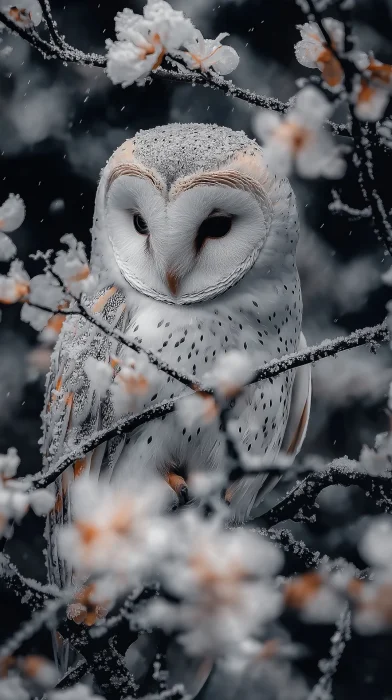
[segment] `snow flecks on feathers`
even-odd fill
[[[134,136],[134,157],[148,167],[156,169],[169,187],[177,178],[201,172],[205,172],[217,168],[232,159],[236,153],[244,151],[253,145],[256,151],[257,146],[242,131],[235,132],[228,128],[207,124],[171,124],[147,130],[141,130]]]

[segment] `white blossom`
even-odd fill
[[[55,325],[54,320],[57,309],[61,309],[64,305],[64,291],[58,281],[48,271],[46,273],[35,276],[30,281],[29,303],[25,303],[21,309],[21,318],[24,322],[28,323],[37,331],[49,330],[46,334],[45,340],[50,340],[50,335],[51,327]],[[43,310],[40,306],[53,309],[53,312]],[[58,334],[53,337],[56,339]]]
[[[45,657],[33,654],[22,657],[17,661],[17,665],[23,677],[28,680],[29,686],[33,685],[34,689],[47,690],[54,687],[59,678],[57,670],[54,664]]]
[[[110,388],[116,415],[122,415],[127,412],[141,410],[145,402],[145,396],[148,391],[152,391],[154,387],[159,380],[159,376],[155,368],[148,361],[147,356],[132,354],[130,353],[121,358],[112,358],[113,365],[119,369]]]
[[[20,677],[15,675],[11,675],[10,677],[4,679],[0,679],[0,700],[29,700],[30,695],[23,687]]]
[[[111,365],[102,361],[100,361],[92,357],[88,357],[84,364],[84,370],[90,381],[91,385],[100,397],[104,397],[113,379],[113,369]]]
[[[331,137],[322,127],[323,123],[331,113],[333,108],[321,92],[312,86],[307,86],[299,92],[294,106],[284,118],[268,111],[263,111],[258,114],[254,122],[254,127],[256,134],[264,143],[263,154],[266,161],[273,171],[280,176],[288,176],[294,167],[301,177],[314,178],[321,176],[335,179],[343,176],[346,168],[345,162],[341,156],[341,150],[335,146]]]
[[[226,397],[234,396],[251,380],[253,373],[253,366],[248,354],[244,352],[236,350],[232,350],[224,354],[219,355],[212,370],[204,375],[204,383],[216,389],[219,394]]]
[[[239,57],[236,51],[231,47],[222,45],[221,41],[229,35],[228,33],[221,33],[213,40],[204,38],[199,30],[195,30],[193,37],[188,41],[184,43],[185,51],[178,52],[183,59],[188,68],[201,70],[205,72],[212,67],[215,71],[223,75],[229,74],[237,68],[239,61]]]
[[[392,66],[381,62],[372,57],[367,60],[367,65],[363,66],[363,72],[361,76],[357,76],[356,85],[354,89],[355,97],[355,113],[358,118],[364,121],[377,121],[382,118],[387,107],[392,94]]]
[[[29,301],[33,304],[45,306],[55,310],[64,302],[64,292],[59,283],[48,271],[47,273],[37,275],[30,280],[30,290]]]
[[[28,303],[22,304],[21,313],[21,320],[26,323],[30,324],[33,329],[39,331],[43,330],[47,324],[52,314],[40,309],[33,306]]]
[[[18,490],[9,487],[9,483],[7,486],[0,486],[0,535],[4,532],[9,520],[13,519],[20,521],[27,512],[29,507],[29,499],[28,494]]]
[[[0,454],[0,475],[4,478],[8,479],[14,477],[20,464],[20,459],[18,455],[15,447],[11,447],[7,449],[7,454]]]
[[[392,570],[392,516],[383,515],[373,519],[371,524],[365,533],[359,545],[359,550],[364,559],[372,566],[380,568],[386,568]]]
[[[11,304],[23,299],[28,295],[29,289],[29,277],[25,270],[22,262],[18,260],[14,260],[11,264],[7,276],[0,275],[0,302],[6,304]]]
[[[171,557],[166,558],[161,565],[161,574],[165,588],[179,598],[181,602],[175,606],[160,598],[148,606],[145,616],[147,622],[162,625],[165,629],[180,632],[178,639],[191,655],[211,654],[215,656],[227,653],[243,641],[261,629],[262,625],[272,620],[279,614],[281,606],[281,596],[273,587],[271,578],[281,566],[281,553],[269,543],[244,530],[226,531],[222,529],[220,521],[216,519],[204,520],[194,511],[189,511],[180,516],[175,529],[181,532],[181,537],[176,541]]]
[[[392,286],[392,266],[391,266],[386,273],[384,273],[381,277],[385,285]]]
[[[158,516],[165,506],[167,493],[165,481],[159,482],[152,477],[147,485],[142,483],[136,478],[125,485],[123,479],[118,486],[96,481],[83,474],[75,483],[72,489],[73,523],[62,529],[59,539],[60,548],[65,558],[81,575],[111,571],[115,574],[122,574],[124,583],[131,581],[136,584],[141,577],[147,574],[164,553],[166,533]]]
[[[48,513],[53,507],[55,503],[55,499],[54,495],[50,490],[46,489],[38,489],[29,494],[29,501],[32,508],[36,515],[42,516],[43,515],[47,515]]]
[[[373,476],[390,476],[392,471],[392,433],[385,433],[377,436],[376,439],[375,449],[371,449],[366,445],[363,446],[359,457],[359,466],[361,470]]]
[[[37,0],[20,0],[15,3],[9,0],[0,0],[0,10],[5,13],[19,26],[26,28],[39,25],[42,19],[42,10]]]
[[[324,37],[317,23],[315,22],[309,22],[298,26],[302,38],[295,46],[295,54],[298,61],[301,65],[310,68],[319,68],[326,83],[332,88],[339,88],[343,79],[343,71],[339,61],[331,50],[326,46]],[[343,51],[344,45],[344,26],[342,22],[331,18],[324,18],[322,22],[332,41],[334,49],[339,53]]]
[[[57,274],[71,293],[77,296],[83,293],[90,293],[95,290],[96,282],[90,271],[83,243],[77,241],[75,237],[71,234],[66,234],[59,240],[64,244],[68,246],[68,251],[60,250],[56,255],[55,261],[52,268],[54,273]]]
[[[126,87],[134,83],[143,84],[150,73],[160,65],[165,54],[175,51],[191,39],[195,31],[191,21],[184,16],[183,12],[173,10],[169,4],[163,0],[147,0],[143,16],[135,14],[131,9],[127,8],[117,14],[115,19],[116,41],[107,40],[107,73],[112,82]]]
[[[10,194],[7,199],[0,208],[0,261],[7,261],[15,256],[17,249],[15,245],[6,234],[15,230],[21,226],[25,217],[25,206],[23,201],[19,195]]]
[[[208,425],[216,419],[219,414],[217,403],[212,395],[195,392],[181,399],[177,407],[177,417],[179,422],[189,430],[196,422],[201,421],[204,425]]]
[[[23,223],[25,216],[25,207],[23,199],[18,195],[10,194],[5,202],[0,207],[0,230],[7,233],[18,229]]]
[[[16,255],[17,249],[15,245],[7,235],[0,230],[0,261],[8,261]]]

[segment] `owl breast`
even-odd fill
[[[215,300],[207,304],[185,307],[171,306],[140,296],[127,329],[127,335],[140,344],[150,349],[161,359],[171,366],[201,379],[212,369],[217,358],[233,348],[247,353],[254,368],[261,367],[267,362],[297,349],[301,327],[301,303],[297,279],[276,299],[273,306],[264,303],[255,295],[237,295],[231,300]],[[146,471],[153,465],[161,473],[174,466],[186,474],[193,470],[216,469],[224,458],[224,439],[218,422],[206,423],[201,419],[181,421],[181,400],[178,405],[178,412],[144,425],[133,435],[116,471],[121,479],[131,471]],[[248,386],[236,401],[232,411],[239,444],[251,455],[274,457],[280,448],[288,418],[293,374],[288,372],[275,378]],[[153,389],[145,398],[143,409],[167,399],[190,393],[188,389],[171,377],[158,371],[152,383]]]

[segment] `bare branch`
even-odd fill
[[[251,522],[270,527],[285,521],[294,519],[300,511],[314,505],[315,500],[322,490],[330,485],[359,486],[370,496],[382,512],[392,512],[392,502],[387,494],[391,492],[392,478],[385,476],[373,476],[367,473],[331,464],[328,468],[320,472],[314,472],[294,487],[292,491],[281,501],[263,515]]]

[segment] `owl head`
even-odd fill
[[[274,270],[286,265],[288,258],[292,268],[298,234],[294,196],[287,180],[276,178],[266,167],[260,147],[242,132],[235,132],[228,128],[205,124],[173,124],[139,132],[115,151],[102,172],[97,194],[94,220],[92,264],[101,272],[106,271],[111,281],[163,302],[180,305],[203,302],[224,294],[240,283],[248,273],[274,275]]]

